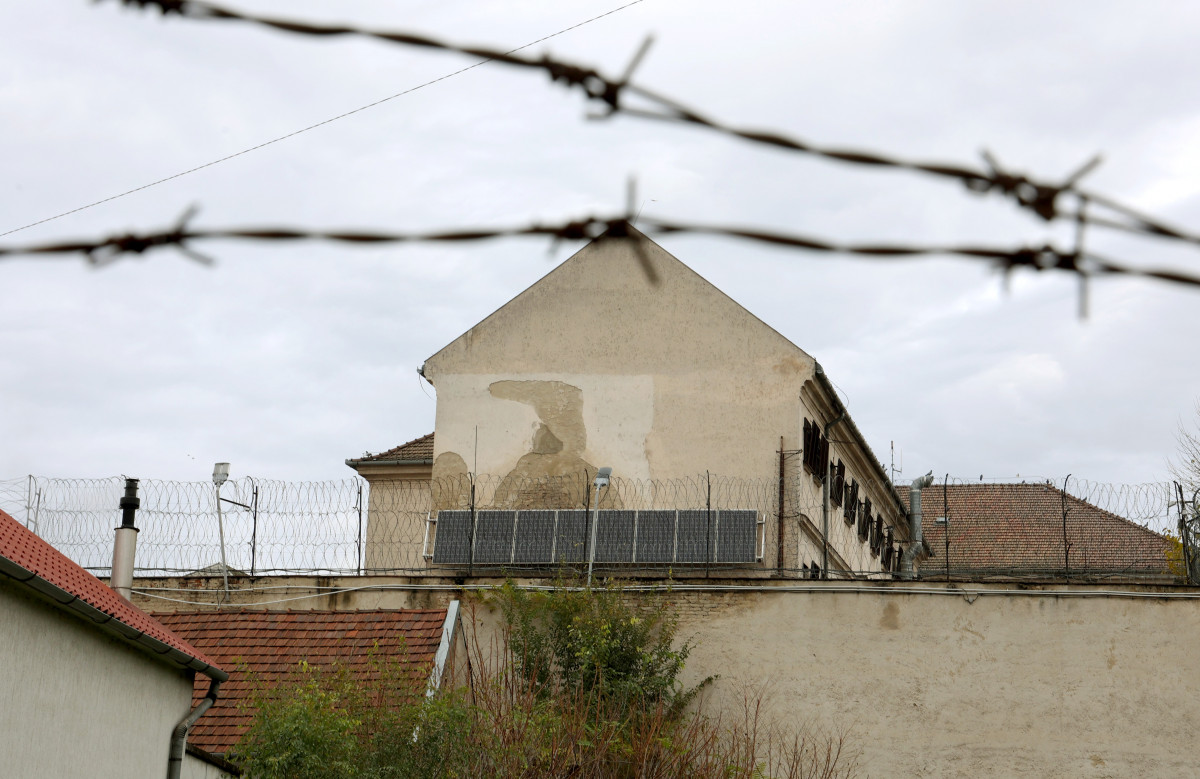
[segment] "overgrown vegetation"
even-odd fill
[[[369,673],[355,675],[344,666],[317,668],[302,664],[285,684],[257,689],[254,721],[238,747],[236,761],[255,779],[359,779],[491,777],[719,777],[726,779],[853,777],[856,768],[839,737],[814,738],[804,730],[785,730],[771,724],[761,691],[746,693],[737,712],[708,713],[698,697],[707,682],[688,688],[678,680],[692,646],[686,641],[676,644],[677,620],[662,598],[632,599],[614,588],[528,592],[509,584],[474,606],[497,609],[503,621],[498,641],[483,647],[474,639],[456,671],[458,686],[426,699],[424,675],[403,662],[373,662]]]

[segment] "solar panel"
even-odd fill
[[[443,510],[438,513],[437,520],[433,562],[437,564],[467,563],[469,559],[469,536],[471,517],[471,512],[464,510]]]
[[[598,513],[595,558],[595,562],[612,563],[631,563],[633,558],[635,520],[637,512],[621,510],[605,510]]]
[[[554,563],[582,563],[587,561],[587,531],[588,527],[587,518],[588,512],[581,510],[559,510],[557,514],[557,523],[554,536],[555,540],[554,545],[555,549]]]
[[[753,510],[722,510],[717,512],[717,530],[716,561],[722,563],[756,562],[757,525],[757,512]]]
[[[524,510],[517,513],[516,536],[512,562],[528,564],[532,563],[549,564],[553,562],[553,551],[555,535],[556,512],[552,510]]]
[[[639,563],[674,563],[674,553],[676,510],[643,510],[637,512],[637,531],[635,561]]]
[[[679,510],[678,515],[677,542],[675,559],[677,563],[704,563],[711,558],[712,545],[716,539],[711,537],[709,525],[709,512],[702,510]],[[715,519],[715,511],[712,518]]]
[[[475,544],[474,565],[493,565],[510,563],[512,557],[514,528],[517,511],[480,510],[476,512]]]
[[[698,510],[600,510],[597,516],[595,562],[606,564],[633,563],[653,565],[720,563],[754,563],[757,559],[757,512],[753,510]],[[438,513],[433,558],[433,564],[500,566],[512,564],[535,565],[580,564],[587,563],[591,512],[571,510],[476,511],[473,532],[470,510],[443,510]]]

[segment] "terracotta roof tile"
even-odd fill
[[[366,463],[382,461],[432,461],[434,452],[434,433],[430,433],[378,454],[369,455],[349,461],[355,463]]]
[[[1124,574],[1143,576],[1168,576],[1165,554],[1171,542],[1155,532],[1068,494],[1049,484],[985,484],[933,485],[922,491],[923,534],[935,557],[922,565],[928,575],[934,575],[946,565],[947,525],[936,520],[949,512],[949,565],[952,572],[1036,574],[1061,574],[1067,562],[1073,573],[1098,576]],[[910,496],[908,487],[899,488],[906,507]],[[1064,499],[1067,510],[1065,556],[1063,518]]]
[[[161,613],[156,616],[165,624],[231,669],[229,681],[223,684],[217,702],[196,724],[187,739],[202,749],[215,754],[229,754],[247,727],[253,713],[246,709],[257,683],[269,686],[289,678],[302,660],[319,667],[342,662],[355,673],[367,674],[371,657],[401,661],[417,678],[427,678],[440,642],[447,610],[347,611],[222,611]],[[207,685],[196,684],[193,698],[197,703],[207,691]]]
[[[208,666],[219,669],[218,665],[205,654],[121,596],[94,576],[69,559],[5,512],[0,511],[0,556],[137,632],[150,637]],[[149,648],[137,643],[137,637],[123,636],[131,643],[149,653]]]

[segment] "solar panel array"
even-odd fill
[[[595,562],[600,564],[667,565],[757,563],[758,514],[756,510],[700,510],[600,510],[597,515]],[[434,565],[527,566],[549,566],[587,563],[591,513],[581,510],[476,510],[474,517],[467,510],[445,510],[438,512],[433,557]]]

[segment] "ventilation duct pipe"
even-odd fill
[[[134,525],[135,514],[140,505],[140,500],[137,495],[139,479],[127,478],[125,484],[125,492],[119,503],[122,514],[122,524],[115,529],[112,566],[110,577],[110,587],[127,600],[131,598],[137,535],[139,531]]]
[[[925,475],[916,479],[911,483],[909,497],[910,542],[902,557],[902,578],[909,580],[915,578],[915,559],[921,552],[924,546],[922,523],[922,516],[921,493],[922,489],[932,485],[933,481],[932,470]]]

